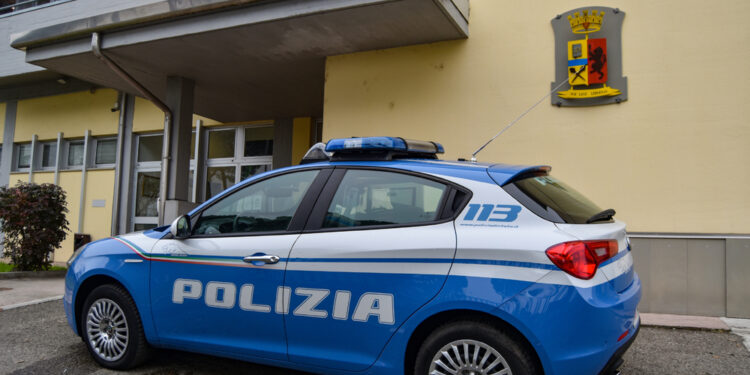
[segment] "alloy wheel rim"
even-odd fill
[[[429,370],[429,375],[512,375],[512,372],[505,358],[495,349],[489,345],[483,342],[474,340],[463,339],[451,342],[440,349],[433,357]]]
[[[95,353],[101,358],[107,361],[115,361],[121,358],[124,354],[128,345],[129,335],[128,325],[123,311],[120,306],[110,299],[103,298],[95,301],[89,309],[86,321],[86,326],[89,342]]]

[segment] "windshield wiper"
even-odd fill
[[[611,219],[616,213],[617,212],[613,209],[607,209],[595,214],[585,221],[588,224],[599,221],[607,221]]]

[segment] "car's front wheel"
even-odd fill
[[[491,325],[480,321],[463,321],[442,326],[426,338],[417,355],[414,375],[481,375],[489,374],[506,375],[529,375],[541,373],[537,366],[532,353],[519,342],[518,338],[497,329]]]
[[[121,287],[114,285],[102,285],[93,290],[85,300],[81,322],[83,339],[94,360],[104,367],[121,370],[131,368],[141,363],[147,357],[149,350],[135,303],[127,292]]]

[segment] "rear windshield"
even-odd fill
[[[539,216],[553,222],[576,224],[585,224],[589,218],[602,211],[602,209],[572,188],[552,176],[534,176],[515,181],[502,187],[527,208]]]

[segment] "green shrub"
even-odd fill
[[[0,225],[4,235],[3,254],[9,258],[17,271],[34,271],[50,269],[51,263],[51,255],[66,237],[69,224],[65,216],[68,211],[66,207],[66,195],[63,189],[56,185],[50,184],[19,183],[14,187],[0,187]]]

